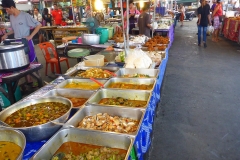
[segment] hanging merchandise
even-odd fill
[[[75,7],[85,6],[86,4],[86,0],[72,0],[72,6]]]

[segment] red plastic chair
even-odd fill
[[[48,67],[49,62],[51,65],[51,72],[54,73],[54,64],[56,67],[56,73],[60,74],[60,67],[58,61],[57,53],[55,49],[55,48],[52,43],[48,42],[46,42],[42,43],[38,44],[38,45],[40,48],[45,58],[46,62],[46,67],[45,74],[47,77]],[[66,61],[67,66],[69,69],[69,63],[67,58],[63,57],[59,57],[59,61],[61,62]]]

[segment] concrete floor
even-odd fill
[[[218,160],[222,159],[227,160],[240,160],[240,102],[240,68],[240,52],[236,52],[240,47],[237,43],[227,40],[223,38],[219,43],[214,43],[208,36],[207,43],[209,47],[205,48],[197,46],[197,36],[196,19],[192,22],[185,22],[183,27],[177,26],[175,30],[175,40],[172,47],[169,52],[169,58],[162,90],[161,102],[158,108],[154,124],[153,137],[151,148],[147,159],[152,160]]]

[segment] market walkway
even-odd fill
[[[227,160],[240,159],[240,83],[240,52],[237,53],[238,45],[225,39],[217,43],[210,42],[210,37],[208,37],[208,47],[205,49],[196,45],[197,41],[197,37],[196,20],[192,22],[186,22],[184,27],[176,26],[175,36],[175,40],[172,47],[169,52],[169,60],[167,65],[161,98],[161,103],[157,111],[157,116],[154,123],[154,130],[152,144],[149,155],[149,160],[204,160],[225,159]]]

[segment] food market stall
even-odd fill
[[[238,17],[235,17],[231,18],[225,18],[224,21],[223,31],[224,37],[228,39],[233,41],[238,42],[239,31],[240,27],[240,18]]]
[[[41,88],[21,101],[8,108],[11,108],[22,103],[26,103],[40,97],[44,98],[45,97],[57,96],[66,97],[77,95],[85,96],[85,102],[79,104],[75,104],[71,110],[68,120],[63,128],[61,129],[49,140],[50,137],[43,140],[32,142],[27,138],[26,149],[25,147],[23,159],[29,159],[38,151],[39,151],[33,159],[41,157],[46,153],[46,149],[53,143],[55,143],[57,137],[62,139],[61,135],[73,135],[78,134],[78,136],[84,138],[80,135],[86,134],[91,135],[98,135],[97,137],[104,138],[113,136],[112,139],[126,139],[123,141],[130,141],[126,143],[128,147],[124,147],[127,151],[127,155],[131,156],[133,160],[136,152],[137,159],[143,159],[144,154],[148,151],[151,143],[151,138],[152,126],[154,121],[155,109],[160,100],[160,91],[168,58],[168,46],[164,52],[160,65],[155,69],[133,69],[114,67],[97,67],[98,69],[93,69],[97,71],[101,68],[103,72],[98,72],[100,74],[94,74],[94,78],[104,85],[104,88],[99,88],[101,89],[94,88],[86,90],[77,90],[75,86],[68,86],[71,88],[64,88],[64,86],[73,82],[84,85],[85,82],[94,84],[92,81],[86,78],[92,77],[92,67],[84,67],[83,62],[79,63],[68,71],[65,76],[61,76],[49,84]],[[84,116],[83,115],[87,116],[89,112],[98,113],[107,113],[111,116],[121,112],[118,116],[124,115],[127,117],[138,120],[138,124],[135,128],[132,133],[124,133],[124,131],[118,131],[121,133],[117,134],[111,132],[98,130],[92,131],[86,128],[77,125]],[[111,88],[111,83],[126,83],[130,81],[143,84],[139,86],[144,88],[136,88],[132,90],[121,88]],[[125,108],[130,104],[128,100],[136,96],[145,102],[142,107],[133,106]],[[119,106],[113,105],[111,101],[99,102],[102,99],[112,98],[116,96],[116,100],[115,104],[120,103],[121,105]],[[106,52],[110,54],[116,53],[116,51],[105,51],[108,49],[100,52],[99,54],[105,54],[107,58]],[[121,99],[118,99],[119,95],[123,98],[125,102],[121,103]],[[69,129],[68,126],[75,126],[77,129]],[[91,143],[92,142],[79,140],[79,142]],[[130,135],[131,139],[127,139],[126,135]],[[131,151],[132,146],[134,146],[134,150]],[[111,147],[112,145],[108,144],[104,144]],[[75,88],[75,90],[71,90],[72,87]],[[61,143],[56,146],[60,147]],[[156,53],[160,51],[152,51]],[[104,75],[108,77],[100,77]],[[41,149],[40,149],[43,145],[45,146]],[[148,76],[142,78],[142,76]],[[100,104],[96,104],[97,101]],[[138,102],[136,105],[140,105]],[[150,88],[146,87],[149,85]],[[0,118],[2,117],[1,112]]]
[[[134,49],[129,49],[126,55],[123,49],[124,44],[120,44],[122,47],[115,48],[109,47],[97,54],[104,55],[107,62],[102,65],[96,66],[87,66],[86,68],[86,61],[91,61],[91,59],[84,60],[85,62],[80,62],[70,69],[66,73],[22,100],[0,113],[0,120],[8,123],[3,115],[17,106],[21,106],[32,103],[34,106],[36,102],[54,102],[58,99],[67,106],[65,115],[68,115],[63,119],[52,119],[47,116],[40,123],[35,119],[37,125],[32,128],[39,128],[46,125],[61,128],[56,133],[40,139],[36,139],[45,132],[38,130],[40,132],[34,136],[26,136],[27,135],[22,128],[17,128],[25,133],[27,140],[23,155],[23,159],[50,159],[54,156],[65,156],[58,149],[65,142],[69,145],[68,141],[76,142],[81,145],[89,144],[101,146],[106,146],[111,148],[100,148],[100,151],[105,151],[109,153],[117,153],[110,150],[113,148],[124,149],[125,159],[139,159],[143,159],[151,144],[151,138],[152,128],[154,120],[155,110],[160,100],[160,91],[168,59],[168,51],[173,40],[165,37],[157,36],[151,39],[137,36],[138,37],[131,37],[130,41]],[[114,36],[119,43],[125,42],[125,37],[117,32],[118,36]],[[32,113],[25,116],[30,118]],[[96,155],[88,155],[90,156],[99,156],[96,152]],[[100,62],[104,62],[103,57]],[[52,127],[47,129],[52,131]],[[16,124],[9,123],[11,126]],[[16,121],[20,121],[17,117]],[[117,155],[109,155],[114,157]],[[79,99],[81,97],[81,104]],[[42,111],[39,115],[42,115]]]

